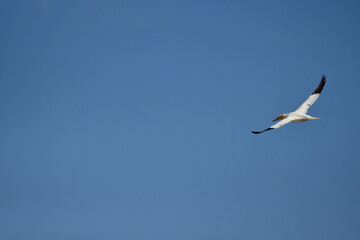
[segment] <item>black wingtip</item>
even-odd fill
[[[326,76],[324,75],[322,75],[322,78],[318,86],[312,94],[320,94],[322,91],[325,85],[326,81]]]
[[[267,131],[274,129],[275,128],[268,128],[262,131],[250,131],[254,134],[259,134],[264,132]]]

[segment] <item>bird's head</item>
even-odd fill
[[[281,115],[277,116],[277,118],[273,120],[273,122],[276,121],[282,120],[286,118],[287,116],[287,114],[279,114]]]

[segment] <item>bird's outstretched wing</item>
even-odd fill
[[[306,114],[308,110],[315,102],[319,97],[322,91],[324,86],[325,86],[326,81],[326,77],[327,76],[323,75],[321,80],[319,84],[315,90],[308,98],[296,111],[297,112],[301,113]]]
[[[293,119],[294,121],[294,117],[290,117],[292,116],[288,117],[282,120],[268,128],[262,131],[250,131],[254,134],[259,134],[264,132],[267,131],[279,128],[288,123],[292,121]]]

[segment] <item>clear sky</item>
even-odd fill
[[[37,239],[66,240],[118,239],[205,240],[290,240],[316,239],[320,240],[360,240],[360,115],[359,111],[360,95],[360,2],[343,0],[317,1],[185,1],[138,1],[50,0],[14,1],[2,0],[0,7],[0,238],[10,240]],[[308,113],[322,120],[290,124],[276,130],[253,136],[249,131],[266,129],[277,115],[295,110],[317,86],[323,73],[328,80],[321,96]]]

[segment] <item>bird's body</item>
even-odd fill
[[[320,118],[310,116],[310,115],[298,113],[297,112],[293,112],[288,114],[291,116],[294,115],[295,117],[295,119],[290,122],[304,122],[309,120],[313,120],[320,119]]]
[[[252,131],[252,133],[257,134],[274,129],[279,128],[284,125],[291,122],[304,122],[310,120],[320,119],[321,118],[313,117],[311,116],[306,114],[308,110],[314,103],[318,98],[326,82],[326,76],[323,75],[321,81],[318,86],[315,90],[308,98],[296,111],[284,114],[279,115],[274,121],[278,121],[279,119],[279,122],[266,129],[262,131]]]
[[[299,112],[298,112],[294,111],[296,112],[287,113],[287,118],[293,119],[290,121],[293,122],[304,122],[310,120],[320,119],[321,118],[313,117],[312,116]]]

